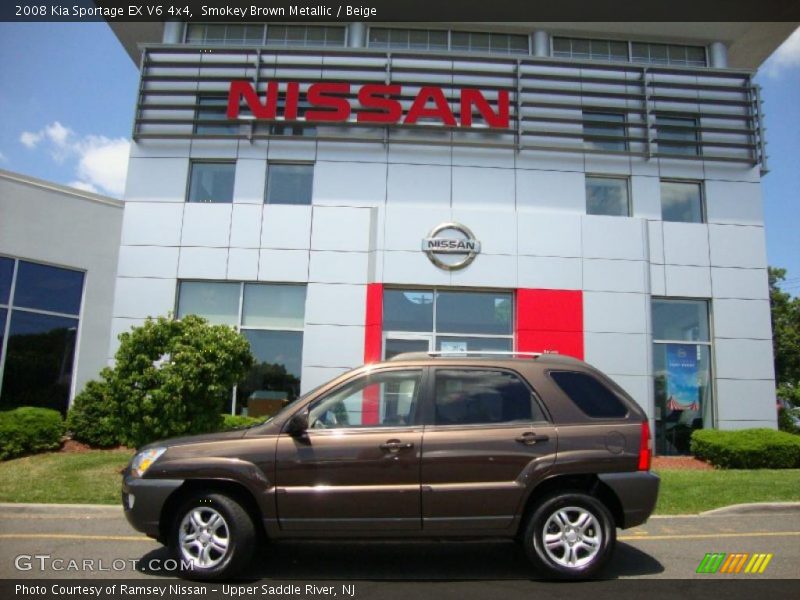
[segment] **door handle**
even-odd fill
[[[414,443],[405,443],[398,440],[390,440],[378,446],[383,450],[393,452],[397,452],[400,450],[413,448]]]
[[[538,442],[542,442],[549,441],[549,436],[542,434],[537,434],[534,432],[527,432],[514,439],[518,442],[527,445],[534,445]]]

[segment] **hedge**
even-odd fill
[[[710,429],[704,429],[693,432],[690,446],[692,454],[698,458],[709,462],[718,468],[743,469],[752,469],[765,468],[776,469],[800,468],[800,438],[787,432],[768,429],[749,429],[734,431],[722,431]]]
[[[64,433],[64,425],[63,420],[59,412],[55,410],[35,407],[21,407],[10,411],[0,412],[0,460],[5,460],[27,454],[59,449],[61,443],[61,439]]]
[[[255,425],[265,421],[266,417],[251,417],[239,415],[223,414],[222,417],[222,425],[219,431],[227,431],[244,427],[247,427]]]

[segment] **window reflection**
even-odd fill
[[[437,296],[436,327],[438,332],[493,334],[512,334],[512,303],[510,294],[504,294],[477,292],[438,292]]]
[[[701,184],[696,182],[662,181],[660,185],[661,195],[662,217],[664,221],[676,222],[703,223],[703,214]]]
[[[191,164],[191,174],[188,201],[206,203],[232,203],[235,173],[235,162],[196,162]]]
[[[18,406],[35,406],[55,409],[65,413],[68,406],[78,324],[78,319],[13,310],[11,316],[9,335],[5,359],[2,390],[2,408],[7,409]]]
[[[312,195],[314,166],[310,164],[293,164],[273,163],[268,166],[268,174],[266,202],[270,204],[281,204],[304,205],[311,204]]]
[[[74,315],[79,315],[83,285],[83,273],[75,271],[20,260],[15,288],[14,302],[15,306]]]
[[[82,272],[0,256],[0,304],[4,305],[0,310],[0,369],[2,376],[0,391],[0,411],[24,405],[52,408],[65,413],[69,403],[84,276]]]
[[[437,290],[385,289],[383,300],[383,328],[385,332],[385,357],[389,358],[404,351],[426,351],[430,348],[447,353],[513,351],[513,295],[506,292],[484,292],[453,290],[441,291]]]
[[[13,273],[14,261],[8,258],[0,257],[0,304],[8,304],[9,300]]]
[[[292,331],[245,330],[242,331],[250,343],[255,363],[247,375],[237,386],[236,413],[252,416],[270,415],[275,413],[283,406],[299,397],[300,392],[303,333]]]
[[[695,430],[713,424],[709,334],[708,303],[704,300],[675,300],[657,299],[652,303],[654,336],[653,357],[656,432],[655,439],[657,453],[664,455],[689,453],[691,433]]]
[[[429,331],[433,330],[433,291],[417,291],[385,290],[384,295],[384,329],[395,331],[410,331],[414,332]]]
[[[271,415],[300,395],[304,318],[306,286],[298,285],[231,282],[189,281],[180,283],[177,314],[179,318],[189,314],[196,314],[216,324],[225,324],[238,328],[249,341],[255,364],[237,386],[235,396],[224,410],[229,411],[232,403],[236,414],[255,416]]]

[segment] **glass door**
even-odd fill
[[[433,335],[421,334],[385,333],[383,346],[384,352],[383,360],[388,360],[399,354],[410,352],[430,352],[433,348]]]

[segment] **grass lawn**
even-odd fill
[[[0,462],[0,502],[52,503],[118,504],[120,500],[121,469],[125,467],[134,452],[127,450],[93,450],[84,452],[57,452],[41,454]]]
[[[656,514],[686,514],[697,513],[728,505],[755,502],[780,501],[800,501],[800,469],[766,470],[718,470],[708,471],[686,470],[662,470],[657,473],[662,478]]]
[[[48,453],[0,462],[0,502],[72,503],[118,504],[120,489],[120,470],[126,465],[132,454],[131,450],[93,450],[85,452]],[[696,513],[732,504],[767,501],[800,501],[800,470],[718,470],[710,471],[661,469],[658,473],[661,477],[661,488],[656,514],[681,514]]]

